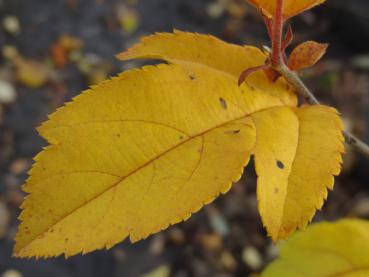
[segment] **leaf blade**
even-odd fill
[[[325,222],[313,224],[304,232],[297,233],[287,241],[281,245],[281,251],[280,258],[270,264],[262,274],[263,277],[274,276],[315,276],[319,277],[330,276],[367,276],[369,272],[369,261],[366,254],[369,250],[369,236],[368,238],[369,224],[367,221],[356,219],[347,219],[332,223]],[[349,239],[351,243],[344,243]]]
[[[314,66],[325,54],[329,44],[318,43],[313,41],[306,41],[295,48],[292,52],[289,58],[288,62],[288,66],[292,71],[297,71]]]
[[[299,1],[291,0],[284,0],[283,18],[285,19],[289,19],[289,18],[301,13],[312,8],[325,2],[325,0],[297,0]],[[266,17],[272,18],[274,15],[276,8],[276,1],[274,0],[248,0],[250,3],[254,5],[262,11],[263,15],[268,16]]]
[[[193,63],[207,66],[233,76],[237,82],[240,75],[245,69],[263,65],[267,59],[267,55],[257,48],[252,46],[241,46],[224,42],[213,36],[190,33],[174,30],[174,33],[158,33],[151,36],[145,37],[137,44],[117,56],[120,60],[143,59],[161,59],[174,64]],[[297,106],[297,99],[295,93],[282,78],[275,82],[270,82],[264,72],[260,71],[253,74],[248,77],[246,82],[251,88],[270,93],[272,95],[281,99],[286,105],[293,106]]]
[[[35,158],[36,162],[24,189],[29,194],[22,206],[21,223],[16,239],[15,255],[22,257],[36,256],[41,257],[55,256],[62,253],[69,256],[111,246],[130,235],[133,242],[181,220],[185,220],[205,203],[211,202],[218,194],[229,189],[231,181],[236,181],[240,176],[253,147],[254,127],[248,118],[249,114],[269,107],[283,105],[280,99],[243,87],[239,88],[233,79],[217,71],[201,66],[161,65],[157,67],[146,67],[142,70],[133,70],[93,88],[74,99],[74,101],[50,116],[50,120],[38,129],[51,145]],[[174,199],[166,194],[182,195],[174,183],[185,183],[185,189],[198,188],[196,193],[183,193],[188,198]],[[209,164],[220,166],[216,171],[209,170]],[[202,151],[207,158],[202,163],[199,157]],[[221,150],[234,154],[225,157]],[[203,167],[200,175],[196,172]]]
[[[344,151],[342,131],[342,123],[334,109],[323,106],[307,106],[293,110],[287,107],[278,107],[252,116],[257,130],[257,140],[255,148],[255,166],[258,177],[257,194],[259,202],[259,211],[270,236],[275,241],[288,237],[296,228],[303,229],[312,218],[316,210],[321,208],[328,193],[327,189],[333,189],[334,176],[339,174],[341,167],[342,159],[341,155]]]

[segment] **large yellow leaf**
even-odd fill
[[[324,0],[284,0],[283,7],[284,5],[283,12],[283,16],[286,20],[287,19],[313,7],[323,3],[326,1]],[[276,9],[276,4],[277,0],[247,0],[253,4],[262,11],[265,16],[269,17],[273,17]]]
[[[238,87],[233,76],[206,66],[185,63],[181,65],[162,65],[129,71],[93,87],[50,116],[49,120],[38,129],[51,145],[35,157],[36,162],[23,189],[29,194],[22,206],[21,223],[16,239],[15,255],[21,257],[46,257],[64,254],[68,256],[81,252],[85,253],[105,247],[109,248],[129,236],[134,241],[144,238],[173,224],[188,218],[205,204],[211,202],[220,193],[226,192],[234,181],[238,180],[248,160],[255,141],[255,127],[249,115],[256,112],[284,105],[283,101],[267,93],[251,89],[246,85]]]
[[[296,109],[296,97],[283,79],[271,84],[263,72],[258,72],[239,87],[237,83],[238,75],[243,69],[261,64],[267,57],[256,48],[231,45],[209,36],[176,32],[172,34],[159,34],[148,38],[121,55],[122,59],[145,58],[159,58],[168,61],[170,65],[153,66],[127,72],[93,87],[56,112],[38,129],[50,144],[37,156],[24,190],[29,194],[22,205],[21,224],[16,238],[15,255],[22,257],[48,257],[63,254],[67,256],[112,246],[129,236],[133,242],[187,218],[219,194],[227,191],[240,176],[252,153],[256,152],[256,164],[259,177],[258,194],[263,221],[274,240],[285,237],[297,227],[303,227],[321,205],[327,193],[325,185],[332,187],[333,175],[339,172],[342,148],[341,122],[333,110],[323,107]],[[302,192],[301,206],[294,203],[299,200],[298,189]],[[300,167],[307,162],[311,163],[304,172]],[[270,204],[273,210],[268,213],[266,206]],[[317,156],[324,165],[317,164]]]
[[[257,132],[257,140],[255,148],[255,166],[258,177],[257,192],[260,213],[262,220],[273,240],[277,240],[285,238],[297,228],[304,228],[315,213],[316,209],[320,209],[327,196],[327,189],[333,189],[334,175],[339,175],[342,159],[340,154],[344,151],[342,131],[342,122],[334,109],[323,106],[307,106],[297,109],[286,107],[278,107],[258,113],[252,116]]]
[[[280,258],[273,262],[262,274],[263,277],[279,277],[277,276],[290,277],[310,276],[319,277],[342,276],[350,277],[365,277],[369,276],[369,221],[354,219],[347,219],[332,223],[320,223],[312,225],[304,232],[299,232],[281,246],[281,251]]]
[[[237,81],[240,75],[245,69],[262,65],[268,57],[259,49],[252,46],[241,46],[227,43],[209,35],[205,35],[183,32],[175,30],[174,33],[160,33],[143,38],[140,42],[125,52],[118,55],[118,58],[122,60],[137,59],[162,59],[174,64],[191,63],[205,65],[230,75]],[[286,105],[293,106],[297,106],[297,99],[295,94],[282,77],[275,83],[269,81],[263,70],[249,76],[246,83],[252,88],[265,92],[280,98]]]

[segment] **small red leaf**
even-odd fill
[[[288,66],[291,70],[297,71],[302,69],[311,67],[317,63],[322,57],[326,52],[328,44],[323,44],[312,41],[308,41],[301,44],[294,49],[289,57]]]

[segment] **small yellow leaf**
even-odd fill
[[[354,219],[346,219],[333,223],[318,223],[311,226],[304,232],[297,233],[281,246],[281,251],[280,258],[270,264],[262,274],[262,277],[268,277],[281,276],[288,277],[311,276],[318,277],[341,276],[364,277],[369,275],[369,221]]]
[[[283,7],[283,19],[287,19],[314,7],[325,2],[325,0],[284,0]],[[270,18],[274,16],[276,8],[276,4],[277,0],[247,0],[250,2],[260,9],[264,15]]]
[[[160,33],[143,38],[140,42],[125,52],[121,53],[117,57],[122,60],[137,59],[162,59],[174,64],[191,63],[205,65],[214,69],[219,70],[234,77],[237,83],[240,74],[246,69],[264,64],[267,57],[260,49],[252,46],[241,46],[227,43],[209,35],[205,35],[183,32],[175,30],[174,33]],[[282,77],[276,83],[270,82],[264,72],[260,71],[253,74],[247,79],[247,83],[251,88],[266,92],[280,98],[286,105],[293,106],[297,106],[297,101],[296,94],[289,87]]]
[[[16,68],[16,79],[26,86],[33,88],[38,88],[42,86],[46,83],[48,77],[49,71],[48,67],[45,64],[30,60],[23,59],[22,57],[17,57],[14,61]]]
[[[253,149],[255,140],[255,128],[249,114],[285,104],[281,100],[266,93],[251,89],[245,85],[239,87],[232,76],[206,66],[190,64],[176,65],[162,65],[129,71],[93,87],[50,116],[49,120],[38,129],[51,145],[35,157],[36,162],[23,189],[29,194],[22,205],[21,224],[16,238],[15,255],[19,257],[48,257],[63,254],[69,256],[112,246],[129,236],[133,242],[142,239],[173,224],[187,219],[204,205],[214,200],[218,195],[229,190],[232,182],[239,179]]]
[[[314,66],[324,55],[328,47],[328,44],[324,44],[311,41],[307,41],[297,46],[292,52],[289,58],[288,62],[288,66],[291,70],[296,71]]]
[[[307,106],[302,108],[278,107],[252,115],[257,131],[257,139],[254,153],[256,170],[258,177],[257,192],[259,208],[263,223],[274,241],[286,238],[297,228],[303,229],[314,215],[316,210],[321,208],[327,196],[327,189],[333,189],[334,175],[339,175],[342,159],[340,154],[344,151],[342,131],[342,122],[334,109],[323,106]]]

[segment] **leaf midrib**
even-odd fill
[[[212,131],[222,127],[230,123],[247,118],[251,115],[254,114],[278,107],[280,106],[274,106],[266,108],[250,113],[248,113],[234,119],[229,120],[218,125],[208,129],[185,140],[171,147],[165,151],[133,170],[129,173],[122,177],[117,181],[110,186],[99,193],[87,201],[83,203],[64,215],[63,216],[37,235],[29,242],[20,248],[15,251],[15,255],[19,255],[20,252],[25,249],[56,225],[80,209],[92,202],[111,189],[117,186],[126,179],[138,172],[142,169],[149,165],[153,162],[159,159],[175,149],[186,143],[190,141],[206,134]]]
[[[277,238],[280,238],[281,228],[283,225],[283,223],[285,216],[284,212],[286,208],[288,195],[289,195],[290,179],[292,173],[295,165],[296,159],[297,155],[298,157],[300,142],[301,144],[301,124],[300,119],[297,113],[293,110],[292,111],[295,116],[296,116],[298,125],[297,132],[297,142],[295,151],[291,165],[290,170],[288,174],[287,181],[287,185],[285,197],[283,206],[282,211],[280,222],[280,227],[279,225],[278,231]]]

